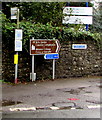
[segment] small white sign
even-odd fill
[[[87,49],[87,44],[72,44],[72,49]]]
[[[19,8],[15,7],[13,8],[11,8],[11,19],[17,19],[17,9]]]
[[[64,24],[69,24],[67,23],[72,24],[92,24],[92,16],[65,16],[62,22]]]
[[[20,40],[15,40],[15,51],[22,51],[22,41]]]
[[[74,15],[92,15],[93,10],[92,7],[64,7],[63,12],[64,14],[71,15],[69,14]]]
[[[22,38],[23,34],[22,29],[15,29],[15,40],[22,40]]]

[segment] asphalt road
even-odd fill
[[[13,85],[5,83],[2,84],[3,102],[2,110],[1,110],[3,113],[2,117],[5,118],[101,118],[100,111],[100,106],[102,103],[100,100],[100,89],[102,88],[101,81],[101,77],[85,77],[81,78],[77,78],[63,79],[58,79],[53,81],[33,82],[28,83],[24,84],[22,83],[15,85]],[[36,110],[27,110],[32,107],[36,108],[34,109]],[[50,108],[54,107],[53,108],[53,109]],[[23,108],[22,110],[20,109]],[[25,109],[26,111],[23,110]]]

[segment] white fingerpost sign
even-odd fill
[[[15,29],[15,40],[22,40],[22,29]]]
[[[17,12],[18,8],[16,7],[12,8],[11,9],[11,19],[17,19]]]
[[[92,24],[92,16],[65,16],[62,22],[64,24],[69,24],[67,23],[72,24]]]
[[[22,41],[20,40],[15,40],[15,51],[22,51]]]
[[[71,15],[92,15],[93,10],[92,7],[64,7],[63,12],[64,14]]]
[[[64,7],[63,12],[64,16],[65,15],[62,21],[63,24],[92,24],[93,21],[92,16],[93,12],[93,8],[91,7]]]

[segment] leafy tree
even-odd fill
[[[98,2],[98,7],[96,8],[94,8],[94,14],[93,19],[94,17],[93,22],[92,31],[97,32],[95,31],[100,32],[102,31],[102,2],[100,2],[99,4]]]
[[[34,23],[40,23],[45,24],[49,22],[51,22],[53,26],[61,26],[62,24],[63,11],[63,7],[67,6],[69,4],[66,2],[4,2],[3,5],[3,13],[6,14],[8,19],[10,19],[11,15],[10,14],[10,8],[13,7],[18,7],[20,10],[20,22],[21,20],[26,21],[32,21]],[[85,8],[86,4],[85,2],[71,2],[70,1],[69,6],[84,6]],[[89,3],[89,6],[91,6],[93,5]],[[16,20],[13,20],[13,22],[15,21],[16,23]]]
[[[21,2],[17,3],[3,3],[3,11],[5,15],[6,13],[8,19],[9,18],[10,20],[10,8],[13,7],[18,7],[20,10],[20,20],[29,21],[31,21],[35,23],[39,23],[39,22],[43,24],[45,24],[49,22],[53,22],[51,23],[55,26],[63,24],[62,23],[63,9],[63,5],[64,7],[66,3],[62,2],[27,2],[29,3],[24,2]]]

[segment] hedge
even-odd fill
[[[55,27],[52,26],[51,23],[47,23],[46,25],[40,23],[36,24],[28,21],[21,21],[20,24],[20,29],[24,30],[23,31],[23,48],[27,50],[28,53],[29,51],[29,41],[33,36],[36,39],[55,39],[53,38],[60,40],[61,44],[66,44],[70,39],[70,41],[79,40],[79,41],[82,40],[93,40],[97,43],[98,47],[102,48],[101,47],[102,43],[101,36],[102,34],[98,33],[92,33],[89,31],[82,30],[82,31],[78,29],[70,28],[65,26]],[[8,45],[12,45],[14,46],[15,35],[15,31],[16,27],[17,27],[16,22],[11,23],[10,21],[4,20],[2,24],[2,31],[3,41],[5,45],[10,46]]]

